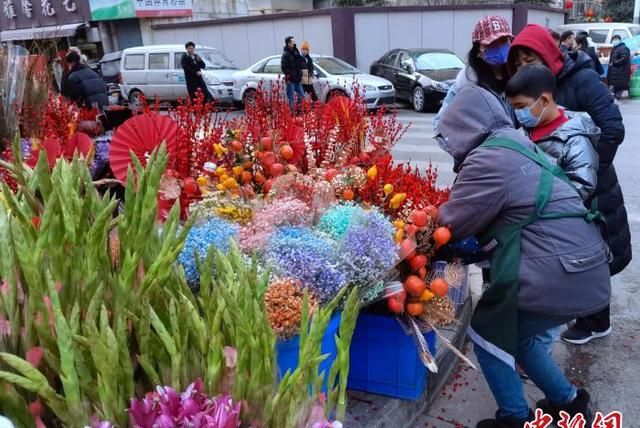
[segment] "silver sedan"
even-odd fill
[[[334,96],[345,96],[353,97],[357,86],[363,94],[369,109],[376,109],[384,105],[393,105],[395,101],[395,89],[390,81],[385,79],[365,73],[337,58],[325,55],[312,55],[315,70],[314,89],[320,101],[325,102]],[[233,101],[239,104],[250,103],[261,83],[264,90],[269,90],[272,84],[281,80],[284,84],[280,62],[282,56],[278,55],[265,58],[245,70],[239,71],[233,74]]]

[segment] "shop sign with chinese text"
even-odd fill
[[[0,30],[9,30],[79,23],[89,20],[89,10],[86,0],[0,0],[1,9],[0,22]]]

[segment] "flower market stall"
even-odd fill
[[[406,130],[391,113],[369,113],[361,99],[335,98],[325,105],[304,103],[301,114],[294,116],[276,86],[271,91],[261,92],[242,118],[231,119],[200,100],[182,102],[166,113],[151,105],[105,134],[96,124],[97,112],[81,111],[61,98],[52,97],[46,110],[23,119],[22,134],[4,152],[0,232],[8,241],[0,250],[0,412],[20,426],[251,427],[338,427],[345,417],[347,388],[414,399],[424,391],[425,367],[436,372],[435,341],[451,347],[437,329],[453,322],[466,298],[465,271],[459,264],[436,261],[436,251],[447,245],[452,235],[438,220],[438,206],[447,200],[448,190],[436,188],[436,168],[422,172],[393,162],[390,150]],[[410,340],[397,361],[423,368],[415,385],[406,392],[380,385],[372,358],[376,330],[390,347],[396,340]]]

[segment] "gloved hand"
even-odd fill
[[[439,249],[436,253],[436,259],[450,261],[454,259],[459,259],[462,264],[467,265],[476,263],[490,258],[490,253],[483,251],[478,241],[474,236],[466,239],[449,244]]]

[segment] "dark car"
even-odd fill
[[[99,64],[99,71],[102,78],[106,84],[121,84],[120,65],[122,54],[121,50],[116,52],[107,53],[100,59]]]
[[[395,49],[388,52],[370,66],[370,73],[384,78],[392,82],[396,90],[396,99],[409,101],[416,112],[439,108],[451,85],[455,80],[458,73],[465,65],[453,52],[442,49],[435,49],[418,48],[414,49]]]

